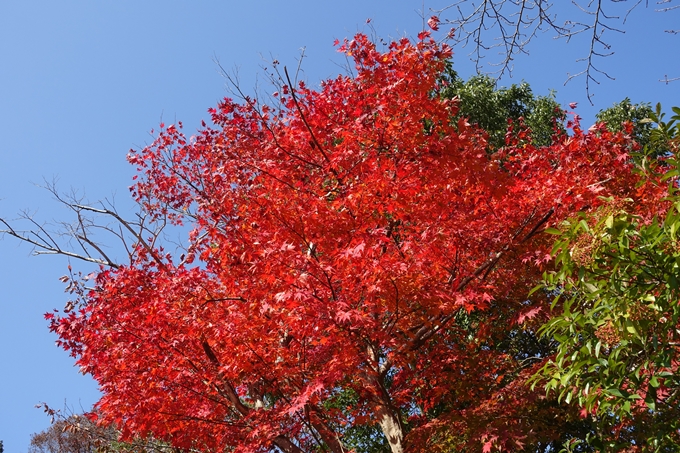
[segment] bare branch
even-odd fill
[[[145,216],[138,215],[139,219],[139,222],[133,223],[124,220],[116,211],[104,208],[104,209],[95,208],[91,206],[81,205],[71,205],[75,209],[93,212],[99,214],[112,217],[124,228],[130,232],[137,241],[161,267],[165,267],[165,264],[157,254],[153,247],[153,244],[160,233],[160,230],[155,231],[152,237],[152,242],[148,243],[142,236],[145,231],[148,231],[144,224]],[[137,227],[136,230],[132,227]]]
[[[667,12],[676,9],[680,8],[680,5],[675,5],[673,6],[663,7],[655,9],[655,11],[660,12]],[[657,5],[661,5],[670,3],[670,2],[674,0],[660,0],[656,2]]]
[[[317,140],[314,134],[312,129],[308,123],[306,118],[301,108],[295,91],[296,89],[296,85],[294,85],[290,78],[286,67],[284,67],[284,71],[288,84],[290,88],[291,96],[298,112],[305,126],[310,134],[312,141],[315,145],[318,150],[322,155],[326,162],[330,163],[330,160],[328,156],[324,151],[320,144]],[[297,72],[296,75],[297,78]]]
[[[601,83],[595,77],[596,72],[611,80],[615,79],[605,72],[594,66],[594,57],[604,57],[614,55],[608,50],[612,47],[601,38],[605,30],[611,30],[623,33],[623,31],[614,28],[607,25],[604,20],[613,18],[606,15],[602,9],[602,0],[598,0],[596,9],[593,11],[586,10],[582,8],[584,12],[594,17],[592,25],[578,24],[584,26],[579,32],[586,30],[592,30],[590,45],[589,51],[587,57],[577,60],[587,62],[586,68],[582,71],[576,74],[569,76],[565,83],[566,84],[574,78],[584,74],[585,78],[586,94],[591,105],[593,104],[592,97],[593,94],[590,87],[591,81],[597,84]],[[598,45],[607,50],[607,53],[602,53],[595,50]],[[567,35],[567,40],[571,37]]]
[[[613,55],[609,41],[604,38],[604,31],[625,33],[617,24],[625,24],[630,15],[644,0],[631,0],[632,5],[618,15],[609,12],[629,0],[571,0],[575,9],[574,14],[562,22],[558,22],[557,15],[551,12],[554,2],[549,0],[482,0],[478,2],[471,2],[467,0],[457,0],[444,8],[430,10],[436,14],[442,16],[443,22],[452,25],[455,30],[452,41],[465,47],[472,46],[470,57],[474,62],[478,72],[492,74],[499,78],[506,73],[512,74],[512,64],[517,55],[529,53],[528,44],[541,32],[549,31],[553,33],[555,38],[563,38],[568,41],[580,35],[589,35],[587,55],[576,61],[585,63],[584,69],[568,76],[566,82],[583,75],[588,99],[592,103],[592,83],[599,84],[598,75],[613,79],[609,74],[595,66],[597,58]],[[666,12],[680,8],[680,5],[665,6],[674,0],[658,0],[656,12]],[[488,53],[493,50],[498,50],[498,60],[483,64]],[[669,33],[677,34],[680,30],[665,30]],[[488,72],[489,66],[494,69]]]
[[[457,0],[456,2],[440,10],[433,10],[435,14],[447,16],[447,11],[454,11],[454,18],[444,18],[444,22],[453,26],[456,30],[454,41],[464,46],[473,45],[471,56],[476,65],[478,72],[484,72],[481,63],[490,49],[500,49],[501,60],[490,64],[498,69],[492,72],[500,78],[505,72],[512,73],[512,62],[517,54],[528,53],[526,47],[537,34],[545,29],[551,29],[562,35],[571,31],[566,28],[555,23],[555,17],[549,11],[553,3],[542,0],[485,0],[476,5],[465,0]]]
[[[119,268],[118,264],[102,259],[94,258],[69,251],[64,249],[57,244],[45,240],[41,237],[40,233],[44,232],[44,228],[36,223],[30,218],[24,218],[39,227],[39,232],[34,230],[16,230],[4,219],[0,218],[0,222],[5,225],[6,229],[0,230],[0,234],[6,234],[34,246],[34,255],[51,254],[57,254],[97,264],[108,266],[114,268]]]
[[[670,78],[669,79],[667,75],[664,75],[664,78],[659,80],[661,82],[665,82],[663,83],[668,84],[671,82],[677,81],[680,80],[680,77],[676,77]]]
[[[36,221],[31,213],[25,212],[21,213],[18,219],[11,221],[0,217],[0,224],[5,228],[0,230],[0,236],[8,235],[31,245],[35,255],[60,255],[116,269],[122,265],[105,248],[95,237],[97,232],[112,236],[119,240],[128,256],[129,264],[134,264],[138,255],[138,248],[142,249],[161,267],[167,266],[156,250],[156,242],[166,226],[168,220],[164,218],[149,221],[147,213],[138,213],[134,221],[125,220],[108,201],[98,203],[101,207],[95,207],[85,203],[82,198],[73,193],[66,195],[60,193],[56,188],[54,183],[46,183],[44,187],[51,193],[56,200],[75,214],[74,222],[60,222],[48,223]],[[19,229],[13,224],[28,223],[27,228]]]

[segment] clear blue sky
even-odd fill
[[[248,91],[256,85],[260,67],[273,58],[295,67],[302,47],[306,47],[303,76],[311,86],[342,71],[343,59],[336,54],[332,42],[359,32],[374,33],[365,23],[370,17],[377,36],[387,39],[404,36],[414,37],[422,27],[421,0],[269,1],[145,1],[25,0],[0,3],[0,216],[10,218],[26,208],[43,220],[71,220],[66,211],[35,185],[57,177],[61,190],[77,189],[93,202],[114,195],[122,208],[129,206],[128,190],[134,170],[125,161],[127,151],[150,142],[149,131],[162,121],[182,120],[190,132],[207,116],[206,110],[228,93],[214,59],[228,69],[239,68],[241,86]],[[31,249],[7,237],[0,245],[0,436],[8,453],[27,451],[30,434],[47,428],[50,420],[33,406],[43,401],[58,409],[66,403],[77,411],[89,409],[98,397],[96,383],[79,374],[68,355],[54,346],[55,337],[48,332],[42,314],[62,305],[68,299],[58,278],[66,272],[67,260],[61,257],[30,257]],[[583,78],[562,86],[568,74],[578,72],[582,66],[574,61],[588,52],[584,36],[567,43],[553,40],[550,32],[540,35],[530,48],[531,55],[516,59],[513,79],[501,79],[501,86],[527,80],[538,94],[555,88],[560,103],[579,102],[579,113],[591,124],[596,111],[628,96],[635,101],[663,102],[664,106],[680,105],[680,83],[662,84],[660,78],[680,76],[679,37],[663,33],[664,29],[680,28],[680,11],[660,15],[641,7],[628,18],[625,36],[607,32],[617,54],[596,63],[617,78],[594,87],[594,108],[586,100]],[[454,65],[466,78],[475,70],[466,57],[469,50],[455,48]],[[425,1],[425,9],[445,6],[448,1]],[[559,2],[564,9],[555,12],[569,14],[571,2]],[[74,267],[87,271],[89,267],[73,262]]]

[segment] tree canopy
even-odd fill
[[[464,82],[450,66],[448,66],[443,78],[444,85],[438,92],[440,96],[447,98],[458,98],[458,111],[455,118],[464,117],[471,123],[480,127],[488,134],[489,152],[493,152],[505,146],[509,127],[516,132],[528,128],[531,132],[531,139],[533,143],[540,146],[550,144],[556,132],[564,132],[565,111],[556,101],[553,92],[548,96],[535,96],[528,83],[523,82],[518,85],[514,84],[509,87],[498,87],[495,79],[486,75],[476,75]]]
[[[593,431],[591,422],[540,389],[531,390],[526,382],[551,355],[553,344],[538,337],[537,328],[549,315],[551,297],[546,291],[527,295],[551,264],[551,236],[544,231],[581,211],[592,211],[615,200],[632,200],[633,213],[647,220],[664,211],[667,187],[656,172],[639,172],[630,154],[638,150],[630,125],[615,133],[602,126],[584,132],[577,118],[536,141],[521,120],[502,144],[462,113],[465,96],[445,96],[448,52],[423,32],[415,44],[403,38],[382,52],[362,34],[339,45],[354,60],[357,74],[325,81],[319,90],[291,82],[285,69],[271,102],[246,96],[239,102],[226,98],[211,112],[213,124],[187,139],[178,125],[162,125],[153,144],[128,156],[139,172],[132,192],[141,209],[137,222],[125,222],[114,210],[98,209],[132,232],[135,242],[126,244],[130,262],[115,262],[103,254],[100,270],[82,280],[74,273],[63,278],[74,296],[61,314],[46,314],[61,343],[99,383],[103,394],[97,406],[101,422],[118,426],[123,439],[151,436],[180,448],[213,451],[343,452],[349,448],[400,451],[490,450],[532,448],[539,451]],[[179,257],[165,249],[159,232],[169,223],[191,228],[185,251]],[[82,227],[81,244],[95,248]],[[73,203],[78,213],[98,210]]]
[[[52,423],[48,428],[40,432],[32,434],[28,453],[172,453],[181,453],[178,449],[168,444],[149,437],[144,438],[136,437],[125,442],[119,441],[119,433],[114,425],[97,424],[95,413],[81,414],[72,413],[68,408],[62,411],[54,410],[43,404],[46,413],[52,417]]]
[[[47,430],[32,434],[28,453],[87,453],[104,452],[106,447],[117,440],[115,430],[109,427],[99,427],[83,415],[73,415],[66,417],[61,417],[55,420]]]

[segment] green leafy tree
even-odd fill
[[[653,129],[653,125],[650,120],[654,114],[654,111],[649,103],[643,103],[633,104],[628,97],[623,100],[606,109],[600,111],[596,116],[596,121],[607,124],[607,129],[613,132],[618,132],[624,130],[625,123],[630,122],[633,126],[632,133],[638,143],[643,147],[651,145],[651,137]]]
[[[649,148],[648,153],[651,157],[660,158],[667,160],[671,157],[677,158],[680,147],[680,108],[676,107],[671,108],[674,114],[668,122],[664,121],[665,115],[662,111],[661,104],[657,104],[653,112],[651,112],[648,120],[643,120],[656,126],[651,129],[649,136]],[[678,176],[677,170],[673,170],[667,175]],[[671,162],[671,163],[677,168],[677,162]]]
[[[553,249],[556,259],[556,270],[546,273],[546,290],[556,295],[553,306],[557,314],[542,327],[542,335],[557,343],[556,355],[543,366],[540,374],[549,392],[556,391],[560,402],[582,407],[582,417],[592,421],[596,429],[584,438],[571,440],[567,445],[569,452],[577,445],[589,445],[601,451],[622,451],[625,447],[637,451],[672,452],[680,449],[680,316],[680,237],[680,193],[677,188],[678,162],[671,152],[678,148],[680,109],[674,108],[675,115],[669,123],[657,122],[657,128],[641,129],[650,150],[666,149],[663,165],[656,167],[670,183],[671,196],[659,204],[656,212],[641,213],[633,203],[614,201],[591,213],[583,213],[552,232],[558,235]],[[630,113],[621,103],[608,113],[613,115]],[[652,118],[663,119],[658,106]],[[652,171],[656,168],[649,163],[642,171]]]
[[[573,221],[556,246],[559,271],[549,275],[550,289],[559,293],[558,301],[563,313],[549,321],[544,328],[544,333],[559,343],[555,358],[547,363],[543,371],[548,381],[547,390],[558,390],[560,400],[568,403],[575,401],[583,407],[584,415],[593,416],[598,421],[601,446],[613,451],[625,444],[635,443],[680,448],[680,439],[677,434],[680,409],[676,401],[680,388],[680,376],[678,372],[680,307],[677,275],[680,252],[676,234],[680,225],[680,198],[662,221],[656,219],[649,223],[617,206],[602,210],[591,216],[584,215]]]
[[[486,75],[476,75],[465,81],[449,66],[444,76],[445,88],[441,90],[441,95],[448,98],[458,97],[460,109],[455,118],[467,118],[470,123],[475,124],[487,131],[489,138],[489,148],[492,152],[506,145],[506,138],[509,127],[516,132],[521,129],[529,129],[532,142],[538,146],[548,145],[557,131],[564,132],[563,123],[566,117],[565,113],[555,99],[555,93],[551,92],[547,96],[535,95],[528,83],[523,82],[518,85],[513,84],[508,88],[504,87],[498,88],[495,79]]]

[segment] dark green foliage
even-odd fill
[[[342,443],[349,449],[357,452],[366,453],[390,453],[390,447],[378,424],[371,425],[353,424],[344,429],[339,429],[342,433]],[[359,403],[360,398],[358,394],[352,390],[347,389],[339,393],[333,398],[325,402],[324,407],[328,410],[336,410],[347,414],[346,408],[351,407],[356,407]]]
[[[664,160],[676,154],[678,149],[678,133],[680,126],[680,109],[675,106],[672,110],[675,115],[668,122],[664,121],[665,115],[662,111],[661,105],[657,104],[653,109],[649,103],[632,104],[630,100],[627,98],[607,109],[601,111],[596,115],[597,121],[606,123],[607,129],[614,132],[623,130],[626,122],[632,123],[632,135],[641,146],[640,151],[636,154],[642,159]]]
[[[653,111],[649,103],[632,104],[629,98],[626,98],[622,101],[615,104],[611,107],[600,111],[596,116],[596,121],[606,123],[608,131],[616,132],[624,130],[624,123],[629,122],[633,123],[633,135],[638,143],[643,147],[649,145],[651,132],[653,128],[651,122],[648,121],[653,113]]]
[[[665,115],[662,111],[661,104],[658,103],[653,111],[650,112],[648,119],[642,120],[652,126],[649,136],[649,144],[645,150],[645,155],[651,158],[660,158],[664,159],[673,158],[672,164],[675,169],[666,176],[678,176],[677,156],[680,149],[680,107],[672,107],[673,116],[668,121],[664,121]]]
[[[535,96],[529,85],[525,82],[505,88],[496,88],[496,80],[486,75],[476,75],[464,82],[450,66],[443,77],[443,87],[440,94],[448,98],[460,98],[458,117],[466,117],[470,123],[478,125],[489,133],[490,152],[506,145],[506,135],[510,122],[515,132],[521,127],[530,128],[533,143],[540,145],[548,145],[556,131],[564,131],[562,124],[566,117],[565,112],[556,101],[554,91],[547,96]]]

